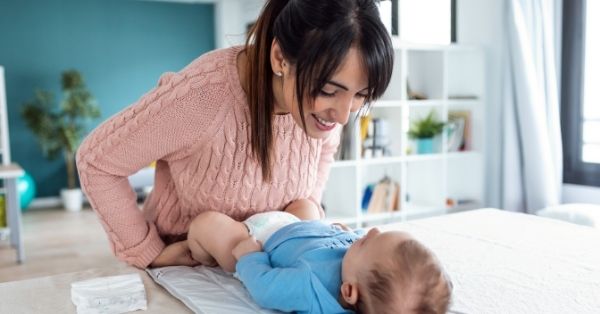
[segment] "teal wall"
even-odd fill
[[[65,167],[61,158],[50,162],[44,158],[35,138],[26,127],[20,115],[22,103],[33,97],[33,91],[37,88],[54,91],[57,102],[60,98],[60,73],[66,69],[75,68],[82,73],[90,90],[96,98],[102,110],[102,118],[94,122],[90,129],[135,101],[156,84],[160,74],[166,71],[177,71],[201,54],[214,48],[214,21],[213,6],[209,4],[186,4],[146,1],[122,0],[0,0],[0,65],[5,66],[12,159],[32,175],[37,184],[38,197],[55,196],[66,183]]]

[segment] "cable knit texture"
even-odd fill
[[[273,177],[270,183],[263,182],[259,163],[251,156],[250,137],[250,115],[247,101],[239,80],[236,61],[241,46],[214,51],[201,56],[178,73],[166,73],[161,76],[157,87],[146,94],[138,101],[99,126],[84,141],[77,152],[77,163],[82,187],[108,235],[115,255],[128,263],[141,268],[148,266],[171,239],[185,235],[191,220],[200,213],[207,210],[223,212],[238,221],[258,212],[280,210],[295,199],[308,198],[319,203],[333,157],[338,145],[341,127],[337,127],[325,140],[309,139],[289,114],[275,116],[273,125],[274,145]],[[136,196],[129,184],[128,177],[153,161],[157,161],[154,188],[141,210],[136,203]]]

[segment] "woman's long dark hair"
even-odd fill
[[[378,98],[383,94],[389,83],[392,74],[394,53],[390,37],[380,19],[379,13],[374,0],[267,0],[257,21],[249,33],[245,48],[248,57],[246,87],[251,116],[251,146],[254,155],[261,164],[263,180],[270,181],[271,175],[272,125],[274,110],[274,104],[272,83],[273,73],[270,61],[271,48],[273,39],[277,39],[285,59],[295,66],[296,84],[296,95],[304,129],[306,130],[303,101],[307,96],[312,104],[324,85],[329,81],[344,59],[352,46],[356,47],[363,59],[364,66],[368,72],[368,94],[365,105]]]

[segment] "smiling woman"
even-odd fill
[[[389,83],[393,67],[393,49],[388,33],[382,23],[374,1],[268,1],[262,13],[250,33],[246,44],[247,68],[245,81],[252,122],[252,149],[260,164],[265,178],[270,179],[271,115],[291,112],[295,121],[303,127],[307,135],[316,138],[322,138],[325,134],[316,131],[330,131],[334,127],[329,122],[346,124],[350,111],[356,111],[368,102],[381,96]],[[336,93],[331,87],[336,87],[344,92]]]
[[[341,126],[348,122],[350,112],[359,110],[382,95],[390,80],[394,55],[390,38],[381,20],[374,0],[269,0],[265,5],[245,45],[214,51],[201,56],[177,73],[164,73],[154,90],[147,93],[137,102],[100,126],[82,144],[77,157],[82,186],[90,202],[102,221],[116,255],[121,259],[138,267],[199,264],[181,244],[193,219],[206,211],[220,212],[238,221],[260,212],[285,210],[307,201],[318,207],[313,218],[322,218],[321,196],[340,140]],[[127,177],[156,160],[155,187],[140,212]]]

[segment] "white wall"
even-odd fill
[[[563,188],[562,203],[585,203],[600,204],[600,188],[596,187],[585,186],[569,184],[563,184]]]
[[[219,0],[215,2],[215,42],[217,48],[223,48],[243,44],[246,38],[246,28],[247,24],[254,21],[259,14],[264,2],[263,0]]]
[[[198,3],[213,3],[215,6],[215,42],[216,48],[224,48],[245,43],[246,25],[250,22],[254,21],[259,14],[265,0],[139,0],[142,1],[153,1],[168,2],[187,3],[191,4]]]
[[[475,44],[483,46],[486,53],[486,94],[485,98],[487,103],[485,125],[486,123],[486,143],[485,147],[486,163],[485,168],[486,174],[486,200],[484,206],[500,208],[501,176],[501,160],[502,156],[501,143],[501,114],[503,82],[503,69],[507,62],[505,54],[505,30],[506,0],[457,0],[457,42],[467,44]]]

